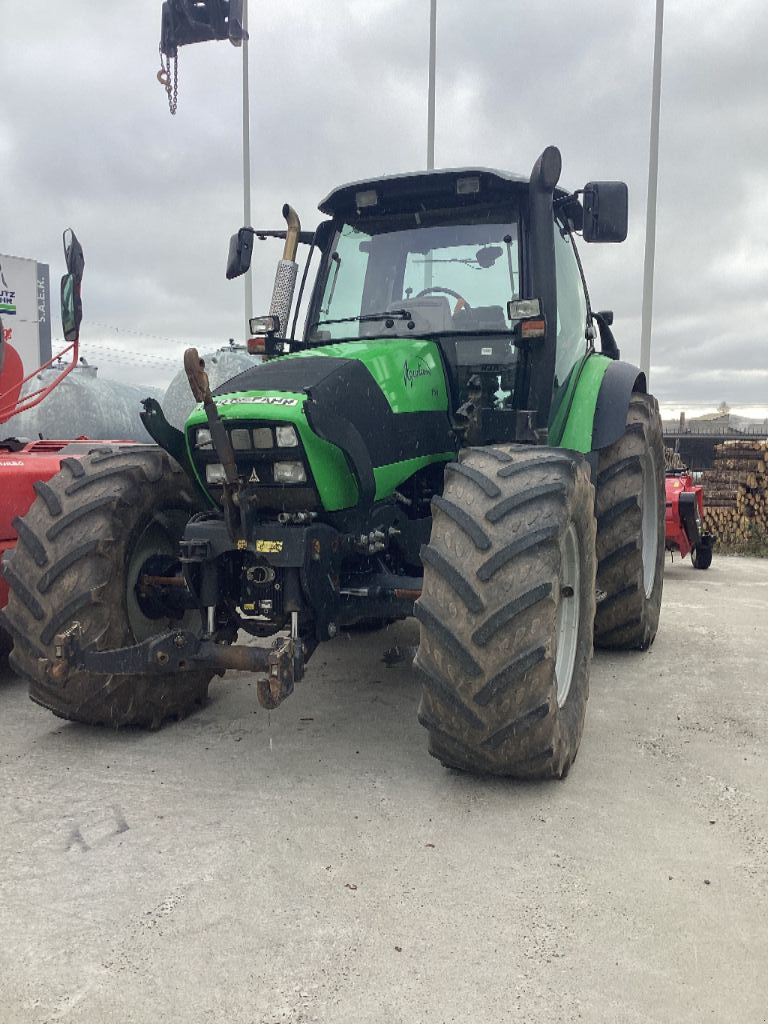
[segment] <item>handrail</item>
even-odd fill
[[[49,360],[23,378],[17,390],[15,386],[0,395],[0,423],[4,423],[11,418],[36,406],[76,367],[78,361],[79,345],[79,337],[72,342]],[[24,396],[19,398],[23,386],[43,371],[51,367],[55,363],[71,352],[71,360],[51,382]],[[17,396],[11,401],[6,401],[13,392]]]

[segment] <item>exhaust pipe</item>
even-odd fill
[[[295,262],[298,245],[301,226],[299,218],[295,210],[288,204],[284,204],[282,211],[282,215],[287,223],[287,230],[283,256],[284,261]]]
[[[527,408],[537,411],[537,431],[544,442],[551,404],[555,369],[555,355],[557,312],[557,303],[553,209],[553,192],[559,180],[562,164],[561,152],[554,146],[548,146],[537,160],[532,170],[529,183],[529,205],[531,236],[532,297],[539,297],[546,322],[546,337],[543,345],[538,346],[532,355],[532,367]]]
[[[295,210],[286,203],[281,210],[287,224],[287,229],[283,257],[278,264],[269,314],[278,317],[279,328],[275,336],[279,338],[286,338],[298,270],[298,265],[295,260],[298,247],[301,227],[299,218]]]

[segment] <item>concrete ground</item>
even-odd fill
[[[245,676],[213,684],[207,709],[157,733],[112,733],[61,722],[27,700],[23,683],[10,677],[0,684],[0,857],[0,1022],[303,1024],[559,1022],[762,1022],[768,1020],[768,561],[718,558],[705,574],[680,561],[667,569],[661,628],[648,654],[596,656],[584,739],[577,762],[564,783],[533,784],[480,780],[445,770],[425,753],[425,732],[417,725],[418,680],[412,668],[382,663],[384,648],[417,639],[413,623],[321,647],[293,698],[271,715],[258,708],[254,685]]]

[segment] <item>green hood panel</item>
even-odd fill
[[[439,348],[434,342],[417,338],[389,339],[345,342],[318,347],[280,357],[269,365],[295,360],[324,358],[357,360],[368,369],[395,413],[434,410],[448,410],[448,395]]]
[[[611,363],[611,359],[590,351],[574,367],[558,395],[553,402],[549,426],[548,445],[555,447],[561,447],[586,454],[592,450],[592,440],[596,406],[604,375]]]
[[[386,498],[418,469],[437,461],[446,461],[455,457],[448,413],[448,393],[439,349],[434,342],[417,339],[388,339],[340,343],[290,354],[253,367],[216,390],[214,401],[223,420],[290,423],[296,427],[308,458],[323,507],[327,511],[336,511],[356,505],[358,498],[357,482],[340,447],[318,436],[309,425],[306,407],[313,401],[350,420],[363,437],[370,455],[375,483],[375,500]],[[208,424],[201,404],[188,417],[185,434],[189,446],[192,428]]]
[[[340,357],[357,358],[366,366],[379,385],[393,412],[397,413],[433,410],[448,411],[448,393],[439,348],[434,342],[415,339],[394,339],[376,343],[354,342],[332,346]]]
[[[225,419],[277,422],[294,425],[298,432],[312,470],[323,507],[328,511],[334,511],[354,505],[357,500],[357,488],[342,452],[335,446],[319,438],[308,425],[304,411],[305,394],[271,393],[260,395],[246,394],[224,396],[216,402],[220,415]],[[190,428],[207,426],[207,418],[201,403],[195,409],[187,420],[185,433],[189,450],[191,434]],[[269,403],[256,403],[252,400],[257,397],[276,400]],[[205,483],[198,475],[201,484],[205,489]],[[286,399],[293,404],[283,404]]]

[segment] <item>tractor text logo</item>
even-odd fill
[[[17,311],[16,302],[16,294],[14,290],[10,289],[7,282],[1,264],[0,266],[0,314],[16,315]]]
[[[431,377],[432,371],[425,363],[421,357],[417,357],[417,365],[410,367],[406,359],[403,364],[403,373],[404,385],[412,388],[415,380],[420,377]]]

